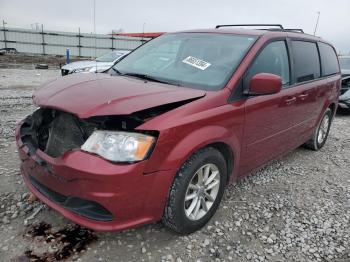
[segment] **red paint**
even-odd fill
[[[255,95],[264,95],[275,94],[281,91],[282,85],[282,80],[279,76],[267,73],[259,73],[252,77],[250,81],[250,94]]]
[[[293,86],[270,95],[246,97],[233,102],[228,102],[243,75],[257,54],[266,43],[274,38],[295,37],[316,41],[322,40],[308,35],[293,33],[235,30],[201,30],[200,32],[221,33],[251,34],[260,36],[225,87],[221,91],[207,92],[122,77],[115,77],[104,74],[75,74],[51,83],[35,93],[34,101],[37,106],[55,108],[73,113],[82,118],[101,115],[124,115],[163,104],[195,98],[199,99],[151,119],[137,128],[139,130],[158,130],[159,136],[155,148],[149,159],[135,164],[113,164],[99,157],[78,150],[66,152],[63,156],[54,159],[37,149],[36,155],[47,162],[55,173],[61,177],[62,181],[45,172],[31,159],[22,162],[21,172],[28,187],[44,202],[75,222],[96,230],[120,230],[160,220],[162,216],[169,189],[176,173],[189,156],[199,149],[213,143],[224,143],[232,150],[234,166],[229,181],[233,181],[273,159],[294,149],[310,138],[326,108],[332,105],[336,106],[340,87],[340,74]],[[29,173],[42,183],[60,193],[67,195],[72,195],[96,201],[115,214],[115,220],[111,222],[97,222],[84,218],[64,209],[47,199],[32,187],[28,179]],[[21,159],[27,159],[28,148],[22,144],[19,134],[20,123],[16,131],[16,139]],[[277,91],[279,82],[278,78],[264,75],[255,81],[269,80],[274,83],[271,91]],[[253,83],[255,90],[261,89]],[[264,86],[265,90],[272,87]]]
[[[82,118],[101,115],[111,115],[115,114],[122,115],[127,115],[137,111],[165,104],[204,96],[206,92],[187,88],[175,88],[169,85],[145,81],[124,77],[115,77],[107,74],[85,73],[81,74],[71,75],[62,78],[58,81],[52,82],[35,92],[33,100],[36,105],[43,107],[48,107],[57,109],[72,113]]]

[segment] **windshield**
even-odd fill
[[[339,58],[340,66],[342,70],[350,70],[350,58]]]
[[[257,37],[224,34],[208,33],[178,33],[176,34],[169,34],[161,36],[147,43],[128,55],[127,57],[114,66],[114,70],[120,74],[133,75],[143,75],[167,83],[205,90],[218,90],[223,88],[239,64],[249,48],[255,41]]]
[[[95,61],[100,62],[111,62],[115,61],[115,60],[123,55],[122,53],[112,52],[108,52],[110,53],[107,53],[95,59]]]

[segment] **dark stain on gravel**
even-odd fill
[[[28,235],[32,237],[36,237],[40,236],[44,237],[48,238],[47,237],[50,233],[51,229],[51,225],[44,222],[40,222],[39,224],[33,225],[29,228],[27,234],[25,235]]]
[[[41,254],[36,254],[33,250],[29,250],[25,251],[24,255],[19,257],[14,261],[18,262],[26,261],[35,262],[50,262],[66,260],[70,257],[75,254],[79,254],[81,251],[85,250],[88,245],[97,240],[96,234],[92,231],[88,229],[81,227],[77,225],[69,225],[59,231],[53,232],[51,225],[44,222],[33,225],[28,229],[25,235],[27,237],[29,237],[37,241],[45,241],[49,245],[56,247],[56,250],[53,252],[45,252]]]

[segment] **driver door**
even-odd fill
[[[297,125],[298,115],[298,109],[296,101],[297,92],[292,88],[289,88],[290,84],[290,65],[287,46],[285,40],[281,40],[268,43],[258,55],[248,70],[245,77],[245,87],[249,90],[249,82],[252,77],[259,73],[269,73],[277,75],[282,78],[282,90],[276,94],[256,96],[252,96],[247,99],[245,103],[245,128],[243,137],[241,170],[240,174],[244,174],[260,166],[291,148],[293,146],[296,135],[295,130],[292,128]]]

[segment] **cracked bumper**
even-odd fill
[[[16,140],[21,163],[21,173],[26,184],[33,193],[46,204],[77,224],[99,231],[118,231],[161,220],[169,189],[173,178],[173,171],[160,171],[149,174],[143,174],[147,161],[125,165],[120,165],[109,162],[99,157],[78,150],[74,151],[69,151],[57,158],[52,158],[39,149],[30,150],[30,145],[23,143],[20,132],[21,122],[16,129]],[[94,215],[86,213],[87,209],[92,210]]]

